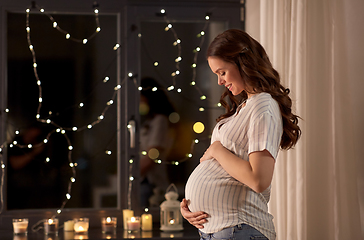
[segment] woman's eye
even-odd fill
[[[220,75],[220,76],[224,76],[225,74],[225,72],[222,72]]]

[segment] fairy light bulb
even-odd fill
[[[113,89],[116,91],[120,89],[121,89],[121,85],[119,84]]]
[[[165,9],[161,9],[160,12],[160,13],[165,14],[166,10],[165,12]]]
[[[66,195],[67,200],[68,199],[72,198],[71,197],[71,196],[68,192]]]
[[[69,146],[68,148],[69,150],[73,150],[73,146]]]
[[[129,72],[128,75],[128,77],[131,77],[129,78],[133,77],[133,73],[131,72]]]
[[[182,91],[181,87],[180,89],[179,87],[177,90],[178,93],[181,93]]]
[[[163,162],[159,159],[155,161],[157,162],[155,163],[161,164]]]
[[[38,87],[39,86],[41,85],[41,81],[39,79],[37,82]]]
[[[48,139],[44,139],[43,141],[44,143],[48,143]]]
[[[42,8],[41,10],[40,8],[40,12],[44,13],[42,12],[46,11]]]
[[[205,100],[206,98],[205,94],[204,96],[203,94],[200,98],[201,100]]]
[[[86,44],[88,40],[87,39],[83,39],[82,43],[83,41],[83,44]]]
[[[56,28],[57,26],[57,22],[53,22],[53,28]]]
[[[174,86],[172,85],[167,88],[168,91],[172,91],[174,88]]]
[[[200,140],[196,139],[193,141],[197,144],[200,142],[198,141]]]
[[[57,128],[56,131],[58,133],[62,130],[59,128]]]
[[[206,110],[202,107],[200,107],[199,110],[201,112],[205,111]]]
[[[13,141],[13,144],[16,145],[17,145],[17,141]]]
[[[17,131],[16,129],[15,134],[18,135],[19,133],[18,129]]]
[[[133,159],[129,159],[129,163],[132,164],[133,164],[134,160]]]
[[[113,100],[109,100],[107,103],[107,105],[112,105],[113,104]]]
[[[106,76],[103,81],[105,83],[109,81],[109,77],[107,76]]]
[[[40,96],[39,100],[40,104],[42,102],[42,98]]]
[[[37,63],[33,63],[33,67],[36,68],[37,67]]]
[[[133,175],[132,177],[131,175],[129,178],[130,181],[133,181],[134,179]]]
[[[183,58],[179,56],[179,57],[175,59],[175,62],[180,62],[182,59]]]
[[[92,125],[90,124],[86,126],[88,127],[86,128],[91,129],[92,127]]]
[[[84,105],[85,104],[81,102],[80,104],[79,102],[79,106],[81,109]]]
[[[73,176],[72,178],[71,176],[70,181],[74,183],[76,180]]]
[[[34,146],[32,144],[28,144],[28,148],[32,148]]]
[[[33,50],[34,46],[33,48],[33,45],[29,45],[29,49],[32,50]]]
[[[73,132],[74,131],[77,131],[78,128],[76,127],[72,127]]]
[[[146,154],[147,156],[147,151],[142,151],[141,154],[145,156]]]
[[[138,88],[139,91],[142,91],[143,89],[140,85]]]
[[[50,118],[49,120],[48,118],[46,121],[47,124],[50,124],[51,122]]]
[[[117,50],[120,46],[121,45],[117,44],[113,47],[113,50]]]
[[[158,88],[157,87],[153,87],[152,90],[154,92],[158,90]]]
[[[59,214],[63,211],[60,209],[58,209],[57,212]]]
[[[99,13],[99,11],[100,10],[96,9],[95,8],[94,13],[98,14],[96,13]]]
[[[68,32],[66,35],[66,39],[70,39],[71,36]]]
[[[96,32],[100,32],[101,30],[100,26],[99,28],[98,26],[96,29]]]
[[[158,61],[154,62],[154,66],[156,67],[160,64],[157,62]]]
[[[37,114],[36,117],[38,120],[40,118],[40,114]]]
[[[26,12],[29,13],[30,11],[30,9],[26,9]]]
[[[61,134],[65,134],[66,131],[63,129],[61,130]]]
[[[48,156],[46,159],[46,162],[50,162],[50,158]]]
[[[205,18],[205,20],[209,20],[210,18],[210,16],[206,15]]]
[[[187,153],[187,157],[191,158],[193,156],[190,152],[188,155]]]
[[[10,111],[7,107],[5,110],[6,114],[7,113]]]
[[[191,86],[195,86],[196,82],[194,81],[193,80],[190,84]]]
[[[197,66],[196,62],[195,64],[194,62],[191,66],[192,68],[196,68]]]
[[[101,120],[105,119],[104,118],[104,115],[100,115],[98,118]]]
[[[107,150],[105,151],[107,155],[111,155],[113,153],[109,150]]]
[[[178,75],[180,74],[180,71],[178,70],[177,69],[175,73]]]

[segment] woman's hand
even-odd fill
[[[206,160],[209,160],[216,157],[214,157],[214,152],[219,148],[224,148],[220,141],[216,141],[214,142],[213,142],[205,152],[203,156],[200,158],[200,162],[202,162]]]
[[[201,211],[195,212],[191,212],[188,207],[188,201],[185,199],[183,199],[180,205],[181,213],[184,218],[192,225],[199,229],[200,229],[204,228],[203,224],[207,222],[208,213],[207,215],[206,213]]]

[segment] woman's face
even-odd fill
[[[245,88],[243,82],[243,80],[241,76],[237,66],[234,64],[224,61],[219,58],[215,57],[208,57],[208,62],[211,69],[218,77],[218,83],[219,85],[223,85],[235,96],[241,93]]]

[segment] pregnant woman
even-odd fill
[[[181,212],[184,218],[198,229],[201,239],[265,239],[274,240],[276,236],[271,214],[268,213],[268,203],[270,196],[271,183],[274,170],[275,161],[280,148],[287,150],[293,147],[301,136],[301,131],[298,125],[298,116],[292,113],[291,108],[292,103],[289,94],[289,89],[284,88],[280,83],[280,78],[278,73],[273,67],[263,47],[245,32],[240,30],[230,29],[217,36],[210,45],[207,52],[207,57],[210,68],[218,77],[218,83],[226,88],[220,99],[221,104],[225,107],[226,113],[219,117],[212,134],[211,144],[202,157],[199,164],[189,177],[185,190],[186,199],[181,202]]]

